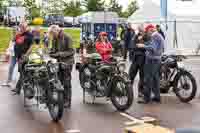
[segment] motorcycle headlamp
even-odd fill
[[[59,65],[57,64],[51,64],[49,68],[50,68],[50,71],[51,73],[55,73],[59,71]]]
[[[84,69],[84,72],[86,76],[91,76],[91,70],[90,72],[89,68],[85,68],[87,69]]]
[[[125,72],[126,68],[125,64],[122,63],[118,65],[118,68],[120,72]]]

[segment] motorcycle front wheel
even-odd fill
[[[130,83],[127,83],[123,80],[118,80],[118,81],[114,83],[111,95],[111,99],[112,103],[116,108],[119,111],[124,111],[128,109],[129,109],[132,104],[133,100],[133,90]]]
[[[186,71],[181,71],[180,74],[179,72],[175,78],[174,83],[174,91],[176,95],[180,100],[182,102],[187,103],[191,101],[193,98],[194,100],[197,90],[197,86],[196,81],[192,74]]]
[[[49,113],[53,121],[58,122],[62,118],[64,110],[64,93],[62,92],[56,91],[58,92],[53,92],[52,96],[50,96],[54,99],[50,101],[52,102],[48,103],[48,105]]]

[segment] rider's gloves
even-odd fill
[[[27,55],[23,55],[22,58],[23,61],[27,61],[28,60],[28,56]]]

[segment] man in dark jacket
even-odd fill
[[[135,37],[135,39],[133,45],[134,45],[133,48],[130,53],[132,55],[131,59],[132,63],[130,68],[129,70],[129,74],[132,85],[134,82],[134,80],[139,70],[139,76],[140,78],[138,86],[139,97],[141,97],[143,92],[142,93],[143,88],[143,84],[144,74],[143,70],[145,61],[145,50],[144,48],[140,48],[136,47],[136,44],[140,43],[144,43],[143,37],[143,33],[144,32],[140,31],[139,32]]]
[[[161,34],[160,35],[164,38],[162,39],[165,39],[165,35],[160,26],[161,25],[156,25],[157,32]]]
[[[133,39],[135,35],[135,31],[132,29],[131,24],[128,24],[125,32],[124,43],[124,60],[128,59],[127,58],[128,49],[129,50],[130,50],[132,46],[132,39]]]
[[[15,55],[18,61],[18,70],[20,74],[19,80],[18,81],[16,85],[16,89],[12,90],[12,91],[16,93],[14,95],[18,94],[19,96],[21,89],[22,80],[24,76],[24,65],[26,64],[26,60],[27,56],[31,53],[32,49],[33,40],[33,36],[31,32],[28,30],[28,26],[26,22],[24,22],[19,25],[19,28],[20,32],[17,36],[16,34],[15,40],[15,44],[16,44],[14,48]]]
[[[49,33],[53,33],[53,39],[52,46],[53,44],[52,53],[49,55],[51,56],[54,58],[55,58],[59,61],[57,62],[62,62],[62,64],[60,64],[59,77],[64,87],[65,96],[66,102],[65,102],[67,107],[71,107],[71,98],[72,92],[71,87],[72,89],[71,80],[71,74],[74,62],[74,51],[72,47],[72,42],[71,38],[64,33],[64,31],[57,26],[55,26],[53,25],[50,29]]]

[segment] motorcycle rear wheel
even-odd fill
[[[191,101],[191,100],[195,98],[197,90],[197,86],[196,81],[192,74],[186,71],[182,72],[181,72],[175,77],[174,84],[174,91],[176,95],[180,100],[182,102],[187,103]],[[180,89],[178,86],[179,80],[180,80],[182,76],[186,76],[190,81],[192,85],[192,89],[190,95],[187,97],[181,96],[183,95],[179,92],[182,90],[184,90],[185,87],[185,91],[188,87],[188,83],[185,83],[183,86],[182,85]]]

